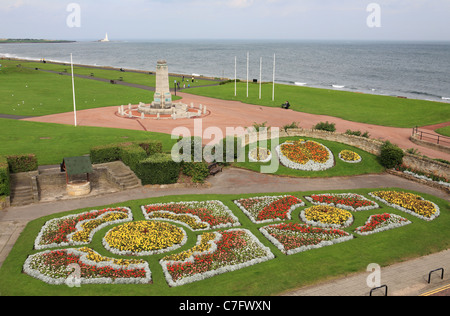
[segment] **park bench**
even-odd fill
[[[213,163],[209,165],[208,164],[208,168],[211,176],[212,174],[214,177],[217,173],[222,172],[222,167],[217,163]]]

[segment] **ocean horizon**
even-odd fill
[[[91,66],[120,68],[147,71],[155,71],[157,61],[163,59],[167,61],[170,73],[232,79],[235,79],[235,58],[237,63],[237,79],[247,80],[247,52],[249,56],[249,80],[260,79],[260,64],[262,58],[262,82],[272,82],[275,56],[275,79],[276,83],[394,96],[450,103],[450,42],[418,41],[307,40],[206,40],[192,40],[188,39],[172,40],[125,40],[105,42],[87,40],[65,43],[0,44],[0,58],[13,58],[39,61],[43,59],[55,62],[70,63],[70,54],[73,54],[74,63]]]

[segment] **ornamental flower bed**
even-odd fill
[[[262,244],[250,231],[243,229],[234,229],[230,230],[216,232],[215,239],[208,239],[209,246],[192,251],[189,257],[184,256],[175,261],[173,257],[163,258],[160,262],[169,286],[174,287],[201,280],[212,277],[216,275],[236,270],[269,260],[275,258],[269,249]]]
[[[81,248],[79,249],[49,250],[29,256],[24,264],[23,271],[27,274],[48,284],[56,285],[69,284],[70,280],[74,277],[72,285],[89,284],[146,284],[151,282],[151,273],[147,262],[140,260],[120,260],[103,257],[91,249],[87,248]]]
[[[157,204],[142,206],[141,208],[146,219],[152,219],[169,220],[174,221],[189,227],[195,231],[240,226],[240,224],[237,218],[228,207],[227,207],[220,201],[207,201],[199,202],[178,202]]]
[[[291,212],[297,208],[305,205],[303,201],[293,196],[264,196],[262,197],[257,197],[235,200],[234,203],[255,223],[261,223],[282,220],[291,220]]]
[[[313,227],[307,225],[294,223],[281,223],[260,228],[261,233],[281,251],[286,255],[290,255],[301,252],[347,241],[353,239],[353,235],[341,230]]]
[[[72,215],[67,216],[50,220],[43,226],[35,241],[34,249],[45,249],[55,247],[61,247],[77,245],[85,245],[90,243],[95,232],[106,226],[133,220],[130,208],[122,207],[119,208],[110,208],[98,211],[97,210],[80,214]]]
[[[326,205],[335,206],[335,207],[352,211],[362,211],[374,209],[379,208],[379,205],[375,202],[369,200],[363,196],[356,194],[352,193],[334,194],[326,193],[324,194],[314,194],[310,196],[305,196],[306,199],[311,203],[315,205]]]
[[[146,256],[175,250],[185,244],[187,240],[187,236],[184,230],[165,222],[147,221],[140,221],[127,223],[116,227],[110,230],[103,239],[103,246],[109,251],[117,255],[123,255]]]
[[[438,206],[434,203],[430,201],[424,200],[421,196],[414,194],[406,192],[388,191],[378,191],[369,193],[369,195],[381,201],[389,206],[402,211],[406,212],[419,218],[428,221],[434,220],[436,218],[440,215],[440,210]]]
[[[270,151],[268,149],[260,147],[256,147],[258,148],[254,148],[249,151],[249,161],[252,162],[267,162],[271,161],[272,157],[272,155]]]
[[[317,205],[306,209],[301,212],[300,216],[301,220],[310,225],[316,226],[338,228],[346,227],[350,226],[353,222],[353,215],[349,211],[338,208],[332,206],[322,205]]]
[[[343,161],[349,163],[358,163],[362,161],[362,157],[358,154],[355,152],[348,150],[344,150],[339,153],[339,158]]]
[[[402,217],[395,214],[383,213],[385,214],[378,214],[370,216],[364,226],[361,226],[355,229],[355,232],[360,235],[368,235],[380,232],[407,225],[411,223],[408,219]]]
[[[278,146],[276,150],[281,163],[288,168],[307,171],[318,171],[330,169],[334,166],[334,157],[331,151],[326,146],[314,141],[308,141],[300,140],[295,142],[286,142]]]

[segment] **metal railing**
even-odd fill
[[[412,136],[417,135],[420,140],[428,141],[439,145],[450,146],[450,137],[440,135],[427,132],[419,130],[419,129],[420,128],[417,127],[413,128],[413,131]]]
[[[431,282],[431,275],[435,272],[441,271],[441,281],[444,277],[444,270],[443,268],[440,268],[433,270],[429,272],[428,279],[428,284],[432,283]]]
[[[385,288],[385,295],[383,296],[387,296],[388,293],[388,289],[387,285],[381,285],[381,286],[373,288],[370,291],[370,296],[372,296],[372,293],[377,290],[380,289]]]

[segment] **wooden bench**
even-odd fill
[[[208,166],[208,167],[210,174],[211,175],[215,176],[217,173],[222,172],[222,167],[217,163],[213,163]]]

